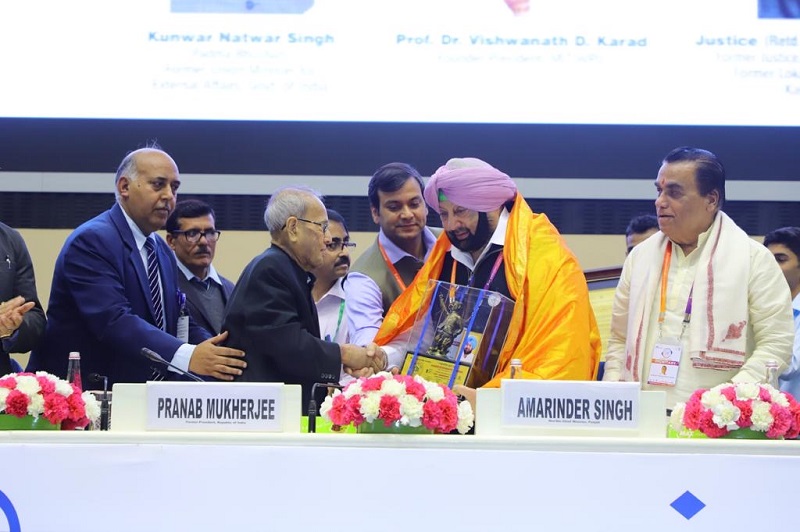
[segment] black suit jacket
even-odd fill
[[[186,302],[189,313],[196,324],[209,332],[213,335],[218,335],[221,331],[216,330],[212,325],[203,303],[198,297],[196,292],[191,285],[191,281],[181,272],[178,272],[179,289],[186,294]],[[234,284],[229,280],[220,275],[219,277],[222,283],[223,304],[227,305],[234,288]]]
[[[9,353],[23,353],[31,350],[38,344],[44,333],[45,327],[45,315],[37,295],[33,265],[24,241],[19,232],[0,222],[0,272],[0,301],[6,301],[17,296],[23,296],[25,300],[35,302],[35,307],[25,314],[22,324],[10,338],[0,341],[0,376],[10,373],[12,369],[10,364]]]
[[[229,333],[227,346],[245,351],[248,366],[237,380],[256,382],[279,382],[302,385],[304,412],[307,407],[312,386],[317,382],[338,382],[341,365],[341,352],[338,344],[321,340],[317,315],[311,292],[314,277],[299,267],[280,247],[273,245],[247,266],[236,285],[226,310],[223,326]]]

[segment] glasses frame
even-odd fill
[[[336,242],[332,242],[326,245],[326,249],[330,252],[340,252],[344,250],[344,248],[354,248],[357,246],[357,242],[346,241]]]
[[[221,234],[220,230],[213,229],[209,229],[202,231],[195,229],[191,229],[189,230],[177,230],[169,232],[174,236],[177,235],[183,235],[187,242],[191,243],[195,243],[199,242],[202,237],[205,237],[207,242],[215,242],[219,240]],[[189,233],[193,233],[197,232],[196,238],[190,238]],[[209,238],[209,234],[215,234],[215,237],[212,239]]]
[[[297,220],[319,226],[322,230],[322,231],[324,235],[327,231],[328,233],[329,225],[329,221],[323,222],[318,222],[306,219],[299,217],[295,217]]]

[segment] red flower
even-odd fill
[[[713,420],[713,411],[707,410],[701,415],[700,422],[700,430],[707,436],[711,438],[718,438],[726,435],[729,431],[725,428],[718,427]]]
[[[10,390],[12,390],[16,388],[17,382],[16,384],[16,379],[10,376],[0,379],[0,387],[6,388]]]
[[[40,376],[36,376],[37,381],[41,389],[41,394],[46,396],[55,392],[55,384],[51,380],[44,376],[38,375]]]
[[[6,399],[6,407],[5,409],[6,413],[18,417],[25,417],[28,413],[27,411],[30,401],[27,395],[13,388],[9,393]]]
[[[70,406],[67,398],[57,393],[51,393],[44,398],[44,417],[53,424],[59,424],[70,416]]]
[[[426,392],[424,385],[416,381],[412,378],[409,377],[405,379],[406,392],[421,401],[423,400]]]
[[[361,382],[361,388],[363,392],[375,391],[379,391],[381,388],[385,377],[376,377],[378,376],[365,379]]]
[[[380,398],[378,417],[383,420],[385,426],[389,426],[393,423],[401,418],[400,409],[400,403],[396,396],[385,395]]]
[[[740,416],[736,423],[741,428],[747,428],[752,426],[752,404],[750,400],[736,400],[732,402],[740,411]]]

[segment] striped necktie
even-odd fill
[[[145,248],[147,252],[147,267],[148,279],[155,317],[155,323],[159,328],[164,329],[164,318],[162,298],[162,294],[159,285],[158,262],[154,243],[151,238],[147,238],[145,242]]]

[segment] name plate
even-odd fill
[[[147,382],[146,387],[147,408],[146,417],[146,430],[228,431],[257,431],[278,432],[282,430],[281,420],[283,407],[281,400],[283,383],[233,383]]]
[[[639,383],[631,382],[561,381],[532,380],[502,380],[502,424],[506,426],[544,427],[559,428],[574,427],[635,429],[639,427],[640,409],[639,399],[640,395]]]

